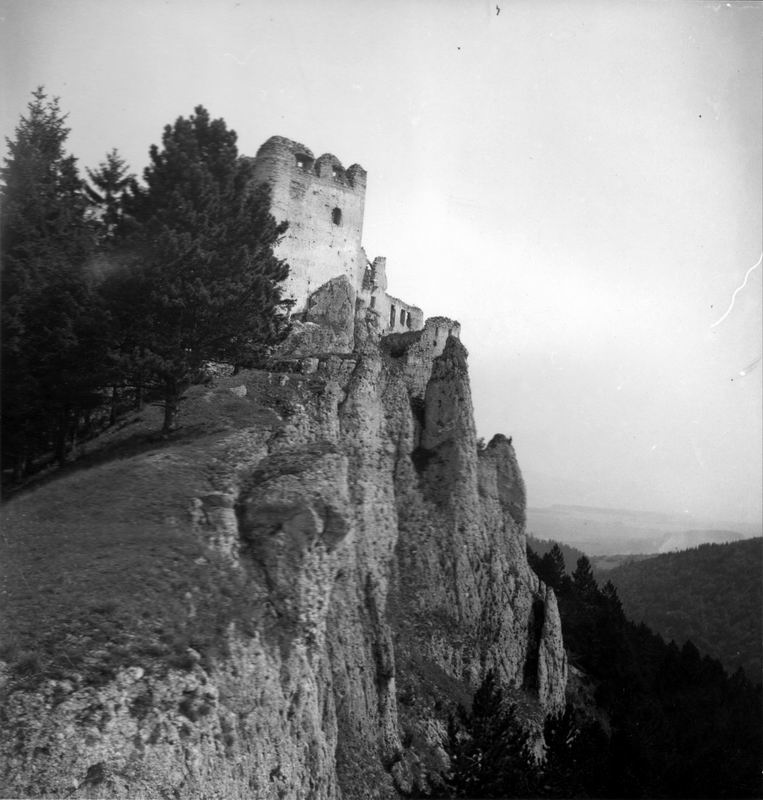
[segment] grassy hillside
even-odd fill
[[[162,410],[149,406],[90,444],[90,453],[69,466],[48,475],[8,499],[3,506],[0,553],[0,656],[12,682],[30,686],[47,677],[67,678],[77,683],[97,683],[112,676],[117,669],[135,664],[147,667],[190,666],[189,658],[213,659],[219,654],[231,621],[246,629],[246,621],[264,612],[261,590],[240,583],[248,580],[230,569],[188,525],[192,499],[216,491],[222,470],[233,468],[237,454],[229,452],[229,433],[256,423],[263,437],[274,430],[280,420],[270,407],[279,388],[265,386],[263,373],[249,373],[220,381],[216,388],[193,386],[182,408],[181,428],[169,437],[157,437]],[[232,386],[247,386],[244,397],[230,392]]]
[[[763,539],[757,538],[728,544],[705,544],[691,550],[662,554],[646,560],[624,564],[607,572],[606,576],[616,587],[627,616],[636,622],[643,621],[667,640],[674,639],[679,645],[689,639],[702,651],[719,659],[730,672],[742,666],[750,680],[761,681],[763,638],[763,622],[761,616],[763,605]]]

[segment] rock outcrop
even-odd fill
[[[359,348],[343,354],[312,353],[311,369],[285,373],[246,373],[228,380],[238,403],[254,396],[271,411],[219,436],[205,451],[205,461],[186,483],[188,515],[172,525],[203,543],[211,563],[217,559],[246,588],[249,617],[229,622],[224,652],[211,655],[189,651],[188,663],[159,669],[155,664],[126,666],[107,682],[52,678],[31,689],[6,682],[0,742],[0,792],[4,796],[247,798],[391,798],[426,787],[449,767],[443,746],[449,713],[472,692],[491,669],[504,687],[547,713],[563,707],[567,668],[555,598],[528,567],[525,551],[523,482],[511,441],[499,435],[480,451],[475,434],[466,358],[456,324],[441,319],[420,331],[380,343],[372,330],[354,338]],[[179,465],[169,459],[150,462],[157,485]],[[22,496],[10,504],[18,515],[32,507]],[[89,485],[108,479],[92,467]],[[193,628],[196,611],[190,599],[187,625]],[[34,502],[44,502],[44,486]]]

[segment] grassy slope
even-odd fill
[[[120,431],[111,431],[91,446],[91,455],[12,498],[3,507],[0,564],[0,657],[8,663],[13,686],[19,681],[30,687],[45,677],[64,677],[84,682],[99,682],[124,666],[190,666],[191,646],[205,659],[214,658],[223,646],[225,629],[232,620],[243,624],[257,614],[257,594],[212,553],[191,529],[189,512],[192,498],[216,490],[218,478],[210,464],[216,452],[224,457],[226,432],[254,424],[273,430],[279,417],[252,396],[262,397],[263,376],[252,373],[222,382],[229,385],[248,383],[249,395],[240,399],[224,389],[215,392],[194,386],[183,409],[182,429],[167,442],[153,435],[160,426],[160,409],[147,408]]]

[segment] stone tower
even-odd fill
[[[298,319],[311,320],[311,309],[336,301],[337,282],[346,279],[348,298],[351,308],[364,307],[377,316],[379,329],[383,332],[417,330],[423,327],[423,312],[418,308],[387,294],[386,263],[383,257],[369,261],[362,247],[362,235],[367,173],[360,165],[354,164],[346,169],[333,154],[324,154],[316,159],[309,148],[285,137],[273,136],[260,147],[253,161],[253,180],[255,184],[267,182],[271,189],[271,212],[278,222],[288,221],[289,227],[276,253],[290,264],[290,274],[284,284],[284,296],[295,300],[292,314]]]
[[[259,148],[254,163],[254,179],[257,183],[266,182],[271,185],[271,212],[278,221],[288,220],[289,228],[278,250],[278,255],[290,264],[290,275],[285,284],[286,293],[296,299],[295,312],[303,310],[308,297],[330,279],[346,274],[353,288],[361,285],[366,265],[361,243],[366,185],[366,171],[356,163],[345,170],[339,160],[331,154],[325,154],[316,159],[309,148],[283,137],[272,136]]]

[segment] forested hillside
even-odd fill
[[[690,550],[658,555],[645,561],[624,564],[608,572],[607,577],[616,587],[626,615],[636,623],[644,622],[668,641],[675,640],[679,646],[689,639],[700,651],[718,658],[730,673],[742,666],[749,679],[760,682],[761,678],[763,639],[761,612],[763,605],[763,588],[761,582],[763,563],[763,539],[757,538],[728,544],[706,544]]]
[[[591,688],[588,698],[572,695],[564,716],[546,723],[547,762],[539,775],[531,772],[529,791],[510,793],[510,783],[517,787],[516,770],[503,782],[503,794],[482,792],[479,796],[621,797],[761,797],[760,755],[763,751],[760,684],[754,687],[740,671],[729,676],[716,659],[702,655],[692,643],[667,643],[645,625],[628,621],[612,582],[599,587],[587,558],[581,556],[572,575],[567,574],[561,550],[556,546],[541,558],[528,547],[528,559],[540,578],[556,591],[571,671]],[[489,733],[493,737],[501,714],[480,712],[494,724]],[[517,737],[506,736],[506,748],[517,745]]]

